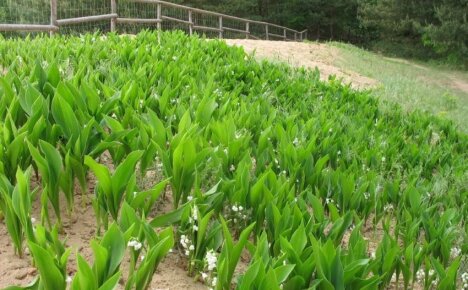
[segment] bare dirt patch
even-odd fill
[[[355,72],[342,69],[337,67],[333,64],[336,59],[340,57],[338,50],[325,44],[315,43],[284,42],[276,41],[243,40],[241,39],[229,39],[225,41],[230,45],[241,46],[249,53],[252,53],[260,59],[266,59],[284,62],[296,67],[314,68],[318,68],[321,74],[321,79],[326,80],[333,75],[347,84],[351,83],[353,88],[362,89],[368,89],[378,86],[378,81],[361,75]]]

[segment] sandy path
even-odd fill
[[[362,89],[375,87],[379,84],[376,80],[363,76],[355,72],[341,69],[334,65],[333,62],[340,57],[338,50],[325,44],[315,43],[284,42],[274,41],[242,40],[244,39],[227,39],[226,42],[230,45],[242,46],[248,53],[253,53],[259,58],[279,61],[284,62],[297,67],[318,68],[321,74],[321,78],[325,80],[331,75],[335,75],[346,83],[351,83],[354,88]]]

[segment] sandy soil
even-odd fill
[[[363,76],[355,72],[344,70],[333,65],[334,60],[340,57],[338,50],[325,44],[315,43],[284,42],[272,41],[265,41],[238,39],[227,39],[226,41],[229,45],[242,46],[248,53],[252,53],[260,59],[266,59],[284,62],[297,67],[314,68],[318,68],[321,74],[322,80],[327,80],[329,76],[333,75],[347,83],[351,83],[352,87],[360,89],[373,88],[379,84],[376,80]]]

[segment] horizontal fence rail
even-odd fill
[[[293,41],[302,41],[307,38],[307,30],[299,31],[286,27],[261,21],[251,20],[215,12],[158,0],[126,0],[126,3],[142,4],[154,6],[156,13],[156,17],[152,18],[144,17],[146,18],[131,17],[119,14],[117,0],[110,0],[110,10],[108,14],[93,15],[78,17],[59,19],[57,17],[58,4],[60,6],[60,0],[50,0],[50,25],[26,24],[4,24],[0,23],[0,31],[18,32],[22,31],[27,32],[49,32],[52,34],[60,31],[63,26],[71,26],[84,23],[110,21],[110,31],[117,31],[117,24],[138,25],[156,25],[157,29],[162,29],[162,24],[165,23],[177,24],[176,28],[187,27],[186,31],[191,35],[197,31],[208,32],[214,33],[220,38],[225,38],[225,33],[233,33],[241,36],[247,39],[257,39]],[[165,15],[163,12],[169,9],[175,9],[182,12],[183,16],[179,18],[172,15]],[[215,23],[217,25],[209,25],[205,22],[195,21],[196,15],[198,20],[203,17],[209,17],[211,24]],[[257,28],[254,32],[253,25]],[[235,23],[234,27],[231,26]]]

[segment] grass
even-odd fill
[[[329,44],[338,49],[340,57],[335,60],[335,65],[347,70],[351,70],[379,81],[380,85],[374,91],[374,95],[382,99],[399,103],[404,108],[411,111],[419,109],[453,121],[461,131],[468,133],[468,87],[468,72],[453,70],[440,66],[411,62],[400,59],[388,58],[359,48],[352,45],[334,42]]]

